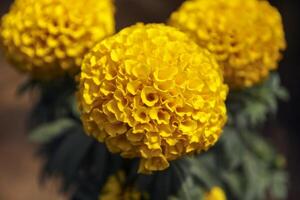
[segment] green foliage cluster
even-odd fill
[[[201,199],[204,193],[214,186],[220,186],[225,190],[228,199],[233,200],[237,199],[246,200],[264,200],[268,196],[279,200],[285,198],[287,191],[287,174],[285,170],[285,160],[261,134],[261,128],[267,117],[276,114],[278,99],[285,100],[288,96],[286,91],[281,86],[278,74],[273,73],[270,78],[260,85],[246,90],[230,92],[227,104],[229,119],[228,123],[218,144],[209,151],[193,157],[184,158],[171,163],[171,167],[167,170],[149,175],[143,175],[137,174],[137,159],[129,160],[110,153],[103,144],[97,142],[84,134],[75,99],[76,83],[66,78],[51,84],[41,83],[30,81],[23,85],[19,92],[26,92],[31,89],[40,91],[40,98],[33,110],[30,122],[30,130],[29,139],[40,144],[38,152],[44,161],[42,180],[46,180],[50,176],[59,176],[62,180],[62,192],[72,191],[72,199],[94,200],[98,198],[100,191],[108,177],[121,169],[126,173],[127,180],[126,184],[135,186],[138,190],[148,193],[148,197],[155,200],[166,199],[174,200],[185,199]]]
[[[194,179],[190,180],[187,179],[182,188],[186,187],[189,194],[194,195],[189,199],[197,199],[193,196],[202,196],[204,192],[215,186],[219,186],[225,190],[228,199],[253,200],[264,200],[268,198],[279,200],[284,199],[287,195],[288,175],[285,169],[285,158],[276,152],[275,148],[262,136],[262,124],[266,121],[268,116],[275,116],[278,105],[278,100],[288,100],[288,92],[281,86],[279,75],[274,72],[268,79],[260,85],[244,90],[230,92],[227,104],[229,120],[217,145],[207,152],[193,158],[188,158],[192,162],[190,170]],[[183,189],[177,199],[185,199]],[[199,184],[199,188],[194,186]]]

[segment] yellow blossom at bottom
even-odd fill
[[[205,194],[204,199],[205,200],[224,200],[228,199],[226,197],[226,195],[222,188],[218,187],[213,187],[210,191]]]
[[[123,171],[119,171],[114,175],[109,177],[107,181],[101,191],[99,198],[99,200],[140,200],[142,197],[141,193],[136,190],[132,187],[127,187],[125,186],[126,180],[125,174]]]

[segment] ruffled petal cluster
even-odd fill
[[[205,200],[224,200],[228,199],[226,197],[226,195],[222,188],[218,187],[213,187],[209,192],[205,194],[204,199]]]
[[[99,200],[141,200],[142,198],[142,194],[135,189],[131,187],[126,186],[126,177],[124,172],[120,171],[116,173],[116,174],[109,177],[102,189],[99,198]]]
[[[184,155],[206,150],[215,144],[219,137],[226,120],[226,110],[224,102],[227,94],[228,88],[223,82],[222,72],[214,57],[207,51],[202,49],[195,43],[189,39],[187,35],[174,28],[159,24],[152,24],[147,25],[139,24],[124,29],[119,33],[102,41],[93,48],[83,61],[78,97],[84,128],[88,134],[93,136],[107,145],[111,152],[118,153],[127,158],[141,157],[139,172],[148,172],[166,169],[169,165],[169,161],[179,158]]]
[[[184,32],[189,34],[200,46],[208,49],[215,54],[220,65],[224,70],[224,74],[225,82],[229,84],[230,88],[240,88],[249,87],[261,81],[267,77],[270,71],[277,68],[278,62],[281,58],[281,51],[285,49],[286,45],[284,37],[284,32],[280,13],[265,0],[188,0],[179,9],[170,16],[169,24],[178,28]]]
[[[81,1],[73,0],[16,0],[12,6],[8,14],[3,17],[1,22],[0,35],[1,42],[8,56],[21,71],[26,72],[38,79],[51,79],[68,73],[72,75],[79,71],[82,59],[84,55],[89,49],[106,36],[114,33],[114,6],[112,0],[87,0]]]

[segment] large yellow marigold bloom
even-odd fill
[[[205,200],[224,200],[228,199],[226,197],[226,195],[222,188],[218,187],[213,187],[210,191],[205,194],[204,199]]]
[[[267,77],[270,71],[277,68],[278,62],[281,58],[281,52],[286,46],[281,16],[280,13],[265,0],[191,0],[185,2],[178,11],[174,12],[170,17],[169,24],[176,27],[190,35],[201,46],[208,49],[215,54],[219,63],[224,70],[225,81],[232,88],[238,88],[249,87],[261,81]]]
[[[115,174],[109,177],[102,189],[99,198],[99,200],[141,200],[142,198],[142,193],[141,193],[135,189],[136,188],[126,186],[126,177],[124,171],[120,171]]]
[[[223,126],[226,120],[226,109],[224,103],[227,93],[227,88],[223,83],[222,73],[213,56],[207,51],[202,49],[192,41],[183,33],[174,28],[158,24],[147,25],[139,24],[128,28],[96,45],[83,61],[78,97],[84,126],[87,133],[106,143],[111,152],[116,153],[120,152],[122,156],[130,158],[141,157],[139,172],[147,172],[166,169],[169,165],[169,161],[190,153],[206,150],[213,145],[218,139]]]
[[[73,74],[79,71],[82,59],[85,53],[100,40],[114,32],[114,6],[112,0],[20,0],[16,0],[12,6],[8,14],[3,17],[1,22],[0,35],[1,42],[8,56],[16,65],[19,70],[30,73],[34,77],[40,79],[48,79],[57,77],[67,73]]]

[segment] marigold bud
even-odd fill
[[[101,191],[100,195],[98,199],[101,200],[139,200],[143,199],[142,197],[142,193],[137,190],[133,186],[129,186],[125,183],[127,182],[125,173],[122,171],[118,171],[117,173],[109,177],[106,182]]]
[[[210,191],[205,194],[204,199],[205,200],[224,200],[228,199],[226,197],[226,195],[222,188],[218,187],[213,187]]]

